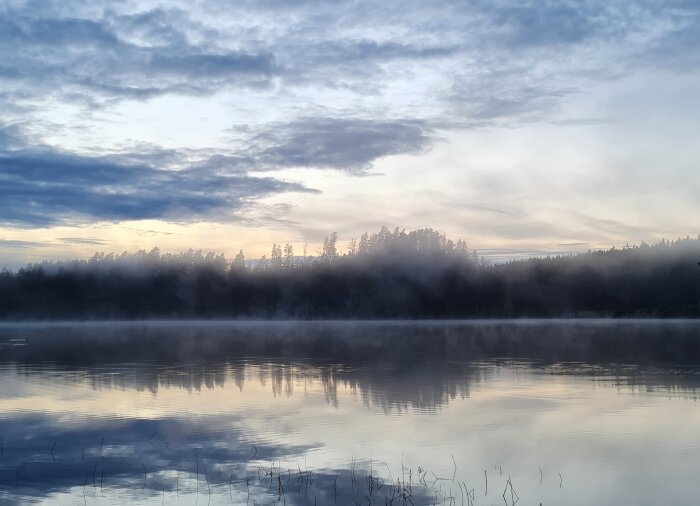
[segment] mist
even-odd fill
[[[700,236],[618,249],[489,264],[462,241],[453,241],[433,229],[381,231],[352,241],[344,252],[339,245],[337,234],[327,236],[320,256],[296,255],[292,245],[273,245],[270,257],[253,262],[247,261],[242,250],[232,261],[223,255],[190,250],[180,254],[161,254],[158,249],[120,254],[95,254],[91,259],[31,264],[14,272],[0,272],[0,318],[7,320],[62,319],[80,320],[113,319],[446,319],[475,318],[628,317],[697,317],[700,313]]]

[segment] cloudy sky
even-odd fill
[[[595,1],[578,2],[477,0],[312,2],[303,0],[118,2],[92,0],[26,1],[4,0],[0,5],[0,265],[158,246],[168,252],[191,247],[233,253],[242,247],[250,258],[268,253],[272,242],[308,243],[310,254],[332,230],[345,240],[382,227],[437,228],[494,258],[604,247],[698,234],[700,226],[700,4],[697,0]]]

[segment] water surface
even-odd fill
[[[700,414],[697,397],[700,375],[700,324],[690,321],[598,321],[366,322],[263,323],[181,322],[70,324],[2,324],[0,328],[0,499],[3,503],[90,504],[561,504],[697,504],[695,477],[700,466]]]

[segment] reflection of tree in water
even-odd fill
[[[589,377],[598,384],[631,392],[655,392],[674,397],[695,398],[700,387],[700,378],[695,368],[673,368],[642,365],[602,364],[593,365],[576,362],[525,362],[521,361],[435,362],[416,364],[409,369],[390,363],[348,367],[340,364],[316,364],[312,362],[258,362],[247,360],[234,363],[217,363],[168,365],[135,364],[97,369],[92,368],[68,369],[58,364],[45,364],[41,367],[16,365],[10,370],[34,380],[86,385],[96,390],[113,389],[157,392],[161,389],[183,389],[189,392],[233,386],[241,393],[245,392],[247,383],[254,382],[269,390],[273,398],[306,395],[308,391],[322,392],[326,402],[335,407],[339,407],[342,392],[356,396],[368,407],[378,407],[387,412],[412,410],[433,411],[449,404],[451,400],[468,398],[473,384],[483,382],[497,376],[500,368],[547,375]]]
[[[292,396],[294,391],[294,374],[293,367],[288,365],[274,364],[265,364],[258,366],[262,385],[262,376],[270,376],[272,391],[274,397],[280,397],[284,394],[288,397]]]
[[[611,384],[666,389],[671,393],[686,392],[700,383],[693,369],[700,361],[700,325],[695,323],[578,321],[566,324],[548,321],[494,322],[457,322],[413,324],[409,322],[225,324],[86,325],[47,327],[20,326],[0,328],[0,363],[13,364],[26,375],[50,374],[61,382],[83,382],[95,388],[125,388],[157,392],[159,388],[181,388],[191,391],[225,386],[230,381],[242,392],[252,375],[276,397],[295,395],[297,389],[307,386],[320,387],[330,405],[338,405],[339,387],[358,394],[366,404],[388,409],[433,409],[447,404],[450,399],[469,396],[470,382],[482,380],[493,368],[494,361],[519,360],[529,368],[557,373],[609,377]]]
[[[451,399],[469,397],[470,382],[479,380],[495,366],[467,364],[442,364],[430,363],[405,370],[394,365],[349,368],[341,365],[317,365],[310,363],[254,363],[248,362],[228,363],[194,365],[162,366],[146,364],[115,365],[97,370],[93,368],[68,369],[58,364],[44,364],[40,367],[17,365],[11,369],[32,380],[58,382],[68,385],[86,385],[95,390],[113,389],[157,392],[161,389],[181,388],[189,392],[225,387],[231,383],[241,392],[245,392],[247,383],[252,381],[271,391],[273,398],[305,395],[307,390],[321,391],[328,404],[338,407],[341,390],[358,396],[366,406],[380,407],[386,411],[411,409],[432,410],[449,403]]]
[[[409,409],[432,410],[448,404],[452,399],[469,397],[470,386],[474,381],[478,382],[491,371],[492,367],[478,366],[467,364],[428,364],[408,370],[401,370],[388,373],[384,370],[370,369],[364,373],[343,378],[345,384],[359,391],[366,406],[380,406],[386,411],[394,410],[405,411]]]
[[[320,374],[321,382],[324,388],[324,395],[327,402],[335,407],[338,407],[338,387],[336,374],[337,370],[336,368],[330,366],[320,367]]]
[[[234,383],[238,388],[242,393],[245,382],[245,372],[243,367],[231,367],[231,373],[232,379]]]
[[[359,396],[366,406],[380,407],[385,410],[434,409],[447,404],[451,399],[468,397],[470,382],[481,379],[488,369],[482,365],[477,367],[472,364],[438,364],[432,363],[416,366],[406,370],[393,364],[347,367],[339,364],[318,366],[281,364],[269,365],[269,374],[272,379],[272,391],[275,398],[283,393],[290,397],[294,392],[294,385],[321,385],[326,401],[336,407],[339,403],[339,390],[343,390]],[[257,368],[253,364],[247,368]]]
[[[542,373],[564,376],[591,377],[595,383],[610,388],[614,388],[628,393],[661,394],[670,398],[681,398],[693,400],[697,400],[700,389],[700,372],[698,366],[678,365],[673,367],[648,364],[641,365],[612,363],[603,365],[599,364],[595,365],[580,363],[549,363],[547,364],[533,364],[533,369]]]

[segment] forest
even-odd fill
[[[318,256],[295,255],[293,245],[274,244],[270,256],[250,262],[241,250],[231,261],[222,255],[191,250],[178,254],[162,253],[156,248],[147,253],[97,254],[86,260],[35,263],[14,271],[0,271],[0,320],[180,319],[411,319],[597,317],[700,317],[700,236],[628,247],[491,264],[482,259],[462,241],[453,241],[433,229],[391,231],[385,227],[376,233],[363,235],[342,249],[334,232],[326,238]]]

